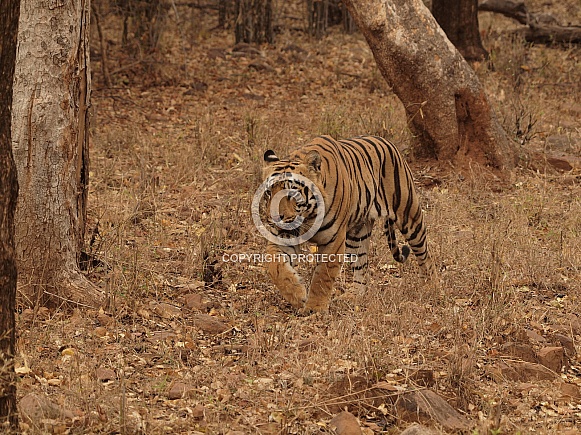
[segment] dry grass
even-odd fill
[[[414,261],[396,267],[380,234],[374,236],[368,290],[350,300],[340,297],[349,282],[349,273],[343,272],[338,283],[339,291],[329,314],[298,318],[269,283],[261,264],[222,262],[223,253],[260,253],[265,245],[249,219],[250,200],[260,180],[261,154],[270,147],[281,154],[323,132],[341,137],[364,133],[387,135],[405,146],[408,134],[401,105],[380,79],[361,36],[335,33],[317,43],[302,35],[281,33],[276,46],[262,48],[265,57],[236,57],[229,52],[233,42],[230,33],[197,31],[193,41],[161,39],[167,60],[156,74],[174,85],[159,87],[124,86],[120,75],[114,89],[104,90],[95,80],[90,213],[96,237],[92,248],[103,264],[89,275],[110,293],[113,303],[108,313],[86,312],[71,314],[41,310],[33,317],[25,313],[19,321],[19,364],[32,367],[33,374],[22,377],[18,393],[42,392],[77,415],[70,432],[83,433],[331,433],[326,423],[340,409],[349,408],[376,433],[398,433],[404,426],[387,397],[372,398],[376,381],[387,381],[401,389],[423,388],[415,373],[421,369],[433,375],[433,388],[475,423],[474,433],[557,433],[577,424],[580,401],[559,397],[557,383],[535,382],[528,386],[500,379],[494,373],[502,343],[521,340],[527,329],[546,336],[565,327],[576,341],[579,337],[578,305],[581,288],[581,189],[579,175],[518,169],[508,183],[475,174],[471,177],[414,165],[419,182],[438,180],[435,188],[423,188],[432,250],[442,271],[440,283],[424,284]],[[516,119],[536,121],[523,142],[523,150],[558,148],[581,157],[579,90],[581,53],[578,48],[531,47],[499,31],[506,23],[491,17],[486,42],[493,52],[494,71],[478,70],[509,131],[518,138]],[[184,307],[180,316],[163,315],[159,303],[181,307],[187,293],[202,292],[206,312],[230,326],[217,335],[205,334],[193,321],[194,312]],[[177,380],[192,388],[187,399],[168,400],[167,392]],[[96,378],[98,367],[114,368],[118,379],[102,383]],[[308,54],[280,50],[291,43],[301,46]],[[257,71],[247,65],[253,62],[267,63],[272,69]],[[581,380],[573,369],[563,376],[581,386]],[[221,49],[225,58],[207,56],[210,49]],[[195,405],[204,405],[204,417],[196,415]],[[192,86],[200,81],[207,85],[205,92]]]

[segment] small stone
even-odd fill
[[[526,382],[544,380],[553,380],[559,377],[557,374],[541,364],[521,361],[514,361],[507,363],[500,361],[497,366],[494,375],[501,377],[496,381],[501,381],[504,379],[515,381]]]
[[[546,137],[545,141],[549,148],[555,150],[566,151],[570,146],[571,142],[570,138],[566,135],[553,135]]]
[[[170,304],[166,303],[156,303],[154,302],[150,304],[151,310],[160,317],[164,319],[170,319],[178,317],[181,317],[182,313],[180,308]]]
[[[192,410],[192,417],[197,419],[201,419],[205,417],[205,407],[201,404],[197,404]]]
[[[211,60],[215,60],[217,58],[224,59],[226,58],[226,54],[224,49],[216,48],[212,48],[207,51],[207,55]]]
[[[189,385],[179,381],[175,381],[171,386],[167,394],[168,399],[173,400],[180,399],[186,397],[191,398],[196,390]]]
[[[560,389],[561,395],[565,398],[567,398],[572,399],[577,401],[581,399],[581,391],[579,387],[577,385],[570,383],[569,383],[564,382],[560,384]]]
[[[383,431],[383,427],[371,421],[366,421],[363,423],[366,427],[362,428],[362,432],[366,435],[372,435],[376,433],[379,433]]]
[[[575,356],[576,352],[573,339],[570,337],[563,334],[555,333],[553,336],[553,340],[561,345],[565,350],[567,354],[567,356],[571,357]]]
[[[114,319],[110,316],[104,313],[102,313],[100,312],[97,316],[97,320],[98,320],[101,326],[105,327],[110,325],[113,323]]]
[[[552,370],[557,373],[561,373],[562,367],[569,367],[568,361],[566,357],[565,352],[563,347],[544,347],[537,352],[537,356],[540,364]]]
[[[184,295],[185,305],[188,309],[196,311],[204,311],[205,307],[205,305],[202,298],[202,295],[197,293],[192,293]]]
[[[104,327],[100,326],[95,328],[94,333],[97,337],[103,337],[107,335],[108,333],[107,329]]]
[[[431,387],[435,385],[435,379],[433,370],[425,369],[420,369],[410,375],[411,380],[418,385],[427,387]]]
[[[524,361],[532,362],[534,363],[538,362],[535,352],[531,346],[523,344],[519,344],[512,342],[508,342],[501,347],[501,351],[504,353],[520,359]]]
[[[266,71],[270,72],[274,71],[274,68],[265,61],[257,60],[255,61],[250,63],[248,66],[249,69],[254,69],[257,71]]]
[[[546,161],[552,166],[556,169],[565,172],[570,171],[574,168],[566,158],[562,157],[551,156],[547,156]]]
[[[192,318],[193,324],[204,332],[210,334],[218,334],[223,332],[229,329],[229,326],[212,316],[205,314],[198,314]]]
[[[539,334],[535,331],[531,330],[526,330],[526,335],[529,340],[533,342],[538,342],[542,343],[546,342],[546,340],[543,336]]]
[[[349,412],[344,411],[334,416],[330,423],[330,426],[335,429],[335,433],[338,435],[362,435],[361,429],[357,420],[355,416]]]
[[[181,399],[184,395],[187,387],[185,383],[179,382],[174,382],[167,394],[168,399],[172,400]]]
[[[59,419],[66,418],[71,419],[75,416],[72,412],[63,408],[51,401],[45,396],[41,394],[30,393],[23,397],[19,402],[19,406],[21,414],[26,422],[31,423],[35,426],[41,426],[43,419]]]
[[[399,396],[396,402],[396,407],[398,411],[398,416],[405,421],[414,422],[419,422],[434,421],[449,431],[455,432],[468,430],[471,425],[467,419],[450,405],[441,397],[431,390],[425,389],[406,393]]]
[[[96,377],[99,381],[104,382],[110,381],[112,380],[116,380],[117,378],[115,371],[111,369],[102,367],[100,367],[96,369]]]

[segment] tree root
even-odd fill
[[[58,273],[49,284],[19,283],[18,290],[23,300],[23,305],[36,306],[45,306],[73,308],[79,307],[96,309],[100,307],[106,307],[108,299],[106,293],[90,281],[81,273],[75,270],[69,270]]]

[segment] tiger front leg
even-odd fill
[[[345,237],[339,237],[331,244],[324,246],[319,245],[319,261],[315,269],[312,280],[305,309],[306,312],[327,312],[329,307],[330,300],[332,293],[334,282],[340,271],[341,265],[345,251]]]
[[[286,301],[290,303],[295,309],[301,309],[304,305],[307,299],[307,295],[306,288],[297,272],[292,266],[290,259],[288,255],[295,253],[293,248],[279,246],[273,244],[269,244],[266,250],[267,254],[271,257],[267,267],[268,274]]]

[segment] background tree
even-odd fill
[[[307,5],[308,27],[309,33],[319,39],[325,34],[328,26],[329,5],[330,1],[328,0],[307,0]]]
[[[17,35],[20,4],[20,0],[0,0],[0,164],[0,428],[7,422],[15,430],[18,426],[18,420],[16,404],[16,389],[14,368],[15,340],[15,306],[17,277],[14,241],[14,219],[18,190],[17,176],[11,148],[11,114],[13,75],[15,66]]]
[[[166,16],[161,0],[119,0],[116,5],[123,18],[122,43],[124,47],[128,47],[130,42],[130,32],[132,42],[139,41],[140,48],[147,53],[154,51],[157,47],[163,29]],[[98,2],[98,9],[103,2]],[[134,50],[136,46],[131,46],[130,48]]]
[[[380,71],[404,105],[408,118],[408,124],[415,137],[412,147],[416,156],[452,161],[468,159],[499,168],[508,168],[514,166],[516,157],[514,147],[498,121],[479,81],[474,72],[451,43],[421,0],[347,0],[346,4],[356,23],[368,42]]]
[[[483,47],[480,35],[478,17],[478,0],[432,0],[432,14],[446,34],[448,38],[460,52],[467,61],[482,61],[488,57],[488,53]]]
[[[20,193],[16,215],[16,240],[19,281],[23,293],[34,303],[47,296],[56,297],[62,300],[98,305],[103,299],[101,292],[79,272],[78,264],[84,240],[88,186],[88,112],[90,92],[89,50],[88,45],[90,1],[75,0],[68,2],[45,3],[39,0],[23,0],[21,8],[18,49],[13,93],[14,99],[12,119],[13,151],[18,171]]]
[[[273,43],[274,37],[272,22],[272,15],[273,11],[272,0],[237,0],[237,16],[235,24],[235,33],[236,43],[242,42],[249,43],[262,43],[266,42]]]
[[[355,30],[355,27],[352,18],[348,12],[346,6],[342,0],[306,0],[307,12],[307,20],[309,33],[319,39],[323,37],[327,32],[327,28],[331,25],[342,24],[344,32],[351,33]]]

